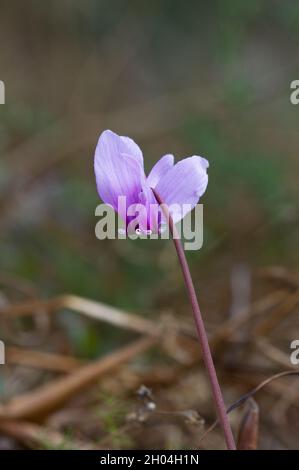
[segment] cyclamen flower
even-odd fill
[[[146,178],[142,151],[131,138],[118,135],[110,130],[106,130],[100,136],[96,147],[94,165],[98,193],[105,204],[110,204],[117,213],[125,220],[127,227],[134,218],[134,211],[129,213],[127,208],[134,207],[140,212],[140,207],[145,209],[143,215],[139,215],[139,230],[155,232],[160,230],[163,219],[158,211],[159,207],[151,188],[155,189],[169,208],[170,213],[175,223],[181,219],[194,208],[205,191],[208,183],[207,169],[209,165],[207,160],[199,156],[193,156],[183,159],[174,165],[174,156],[170,154],[163,156],[154,166]],[[119,203],[119,197],[126,198],[126,207]]]
[[[107,129],[101,134],[96,148],[94,165],[98,192],[103,201],[113,207],[126,222],[126,231],[130,233],[131,221],[136,222],[135,211],[136,206],[138,212],[137,223],[134,227],[136,231],[158,233],[162,231],[162,223],[167,224],[172,236],[182,270],[186,288],[192,307],[198,338],[211,387],[213,398],[228,449],[235,450],[236,446],[230,424],[210,349],[207,335],[198,302],[195,289],[182,244],[175,224],[193,209],[206,189],[208,182],[207,169],[209,165],[207,160],[199,156],[188,157],[174,165],[174,156],[169,154],[162,157],[155,165],[147,177],[144,170],[143,155],[137,144],[130,138],[118,135]],[[118,203],[121,198],[126,198],[126,207]],[[144,210],[140,219],[140,205]],[[158,209],[153,217],[152,208]],[[133,212],[129,212],[133,206]]]

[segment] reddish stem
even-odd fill
[[[152,188],[152,190],[167,220],[177,253],[183,274],[185,283],[192,307],[198,337],[202,352],[204,362],[209,378],[212,390],[215,405],[220,423],[222,427],[227,447],[230,450],[236,450],[236,446],[227,414],[223,398],[212,357],[204,324],[198,302],[194,286],[184,250],[182,246],[181,241],[168,209],[167,205],[165,205],[156,190]]]

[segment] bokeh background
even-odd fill
[[[0,106],[0,299],[2,308],[29,298],[49,299],[67,293],[101,302],[155,321],[170,317],[192,326],[192,317],[172,243],[168,241],[98,241],[95,236],[95,207],[99,202],[93,174],[93,153],[99,134],[108,128],[133,138],[143,149],[147,171],[163,154],[173,153],[177,159],[198,153],[210,161],[208,190],[204,196],[204,245],[202,250],[187,253],[208,330],[212,332],[241,309],[278,290],[285,289],[286,296],[296,293],[297,284],[299,227],[298,220],[298,129],[299,107],[290,104],[290,82],[298,78],[299,5],[295,2],[273,0],[189,2],[172,1],[130,2],[101,0],[37,2],[1,1],[0,28],[0,78],[6,85],[6,104]],[[38,425],[56,429],[63,435],[117,448],[197,448],[201,429],[175,416],[183,410],[194,409],[210,424],[215,416],[199,356],[191,368],[181,360],[177,381],[151,384],[161,413],[139,427],[118,433],[126,424],[127,416],[138,404],[133,385],[124,386],[116,373],[113,387],[106,376],[92,390],[92,404],[101,410],[87,430],[75,420],[60,423],[61,409]],[[134,339],[135,335],[106,323],[100,323],[62,309],[49,326],[26,318],[18,322],[7,319],[1,323],[0,338],[11,347],[36,349],[88,360],[98,359]],[[286,363],[250,355],[255,348],[254,337],[245,327],[234,341],[221,346],[217,362],[227,401],[231,402],[264,378],[289,367],[290,341],[299,338],[298,310],[296,301],[289,315],[271,330],[271,347],[282,354]],[[260,407],[259,448],[298,448],[298,387],[296,377],[281,379],[273,389],[264,389],[256,399]],[[0,368],[1,404],[57,377],[55,373],[11,362]],[[175,360],[155,350],[132,360],[121,373],[126,377],[149,376],[158,367],[169,371]],[[0,441],[3,448],[29,445],[27,441],[3,431]],[[202,447],[216,448],[223,446],[219,430],[214,430]],[[72,417],[82,406],[80,394],[66,405]]]

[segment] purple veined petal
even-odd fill
[[[139,202],[139,196],[145,176],[143,168],[143,160],[141,166],[141,160],[142,154],[138,156],[138,152],[135,147],[135,155],[131,155],[134,146],[130,138],[123,138],[109,130],[103,132],[100,137],[95,152],[94,166],[98,192],[103,201],[107,204],[110,204],[117,212],[118,206],[118,196],[126,196],[128,205]],[[120,213],[123,218],[125,214]]]
[[[182,219],[188,212],[194,208],[205,191],[208,183],[208,178],[207,169],[209,165],[207,160],[199,156],[192,156],[178,162],[172,169],[168,171],[164,177],[160,179],[156,187],[157,191],[161,197],[162,201],[169,206],[176,203],[182,207],[182,211],[175,211],[172,215],[175,223]],[[188,205],[184,209],[183,205]]]
[[[138,160],[142,167],[144,166],[143,157],[142,151],[141,150],[134,140],[128,137],[124,136],[120,136],[120,138],[125,148],[121,148],[121,152],[130,155],[136,159],[137,160]]]
[[[143,220],[142,227],[143,232],[146,231],[150,231],[153,233],[158,233],[159,231],[161,216],[161,212],[159,208],[159,204],[158,204],[151,188],[149,184],[148,185],[148,180],[145,180],[142,185],[142,190],[139,196],[141,205],[142,203],[146,208],[146,220]]]
[[[161,178],[163,178],[169,170],[173,167],[174,163],[174,156],[170,154],[166,154],[168,155],[163,156],[153,167],[147,178],[147,182],[150,187],[155,188]]]

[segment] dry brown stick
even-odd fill
[[[286,367],[287,368],[291,368],[298,369],[298,366],[292,364],[290,360],[290,356],[271,344],[266,338],[260,337],[262,338],[257,338],[255,342],[255,345],[262,354],[266,357],[274,362],[280,366]]]
[[[248,308],[246,308],[222,324],[213,334],[210,340],[210,345],[214,352],[221,345],[223,341],[231,337],[235,331],[236,331],[253,318],[263,314],[267,311],[276,306],[281,302],[286,299],[287,294],[285,290],[277,290],[255,302]]]
[[[42,310],[52,314],[60,309],[68,309],[80,313],[97,320],[105,321],[116,326],[148,335],[160,336],[161,327],[157,323],[134,314],[128,313],[102,303],[71,295],[64,295],[62,296],[46,300],[27,301],[4,307],[0,309],[0,315],[4,315],[8,317],[13,317],[33,315],[37,311]],[[259,315],[272,308],[284,300],[287,294],[285,290],[277,290],[257,301],[233,318],[226,321],[213,334],[210,341],[212,347],[215,347],[224,340],[231,336],[237,329],[241,327],[248,321],[255,316]],[[188,331],[178,324],[173,326],[188,336]],[[189,335],[193,338],[193,333]]]
[[[143,318],[134,314],[124,312],[114,307],[98,302],[72,295],[64,295],[62,296],[46,300],[27,301],[9,306],[0,309],[0,315],[11,317],[25,316],[32,315],[41,308],[49,313],[53,313],[61,309],[68,309],[76,312],[81,313],[90,318],[107,322],[114,325],[122,328],[149,335],[158,336],[160,332],[160,329],[155,322]]]
[[[40,419],[61,406],[70,398],[85,388],[92,385],[103,375],[108,372],[110,373],[117,367],[150,348],[155,344],[156,339],[152,337],[147,337],[138,340],[94,362],[84,366],[64,377],[55,380],[50,383],[43,385],[35,390],[19,396],[0,408],[0,420],[5,418],[20,419]]]
[[[161,330],[167,328],[167,322],[156,323],[133,314],[130,314],[104,304],[79,297],[71,295],[65,295],[47,300],[27,301],[9,306],[0,309],[0,315],[5,316],[7,319],[22,316],[32,315],[39,311],[54,313],[64,308],[83,314],[91,318],[110,323],[116,326],[155,337],[159,337]],[[221,326],[211,337],[210,342],[215,354],[224,341],[225,341],[252,318],[263,313],[272,308],[280,302],[287,296],[285,290],[277,290],[252,304],[250,308],[245,310],[235,317],[224,322]],[[188,336],[194,339],[193,335],[191,334],[178,324],[171,324],[173,331],[180,335]]]
[[[100,449],[93,444],[92,444],[70,439],[59,432],[28,422],[12,420],[0,420],[0,432],[13,438],[20,442],[24,443],[26,446],[35,448],[37,447],[55,449],[84,450]]]
[[[257,324],[253,331],[253,335],[262,336],[267,335],[271,331],[286,317],[298,306],[299,302],[299,289],[291,294],[279,305],[277,307],[269,316]]]
[[[59,372],[63,372],[68,373],[74,370],[76,370],[83,365],[83,361],[81,361],[73,357],[57,354],[21,348],[13,347],[6,347],[5,354],[6,363],[16,364],[21,365],[47,370]]]
[[[289,270],[282,266],[271,266],[269,267],[261,268],[257,270],[258,276],[267,280],[274,281],[278,282],[281,285],[285,285],[289,287],[297,289],[299,286],[299,277],[297,272],[293,272]]]

